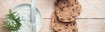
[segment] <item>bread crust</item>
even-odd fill
[[[52,14],[51,27],[54,31],[55,32],[78,32],[77,24],[76,19],[77,16],[79,16],[82,9],[81,5],[80,4],[77,0],[57,0],[55,3],[55,10],[53,14]]]
[[[55,3],[55,12],[58,17],[59,20],[63,22],[73,22],[71,21],[75,20],[76,17],[80,15],[81,9],[82,9],[81,6],[77,0],[57,0]]]
[[[78,31],[77,28],[77,24],[75,20],[73,22],[69,22],[65,23],[66,22],[60,22],[59,19],[58,21],[56,16],[55,13],[53,13],[52,18],[51,26],[54,31],[61,32],[67,32]]]

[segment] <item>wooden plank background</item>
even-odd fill
[[[82,10],[81,15],[77,18],[86,18],[84,19],[77,19],[78,29],[79,32],[105,32],[105,19],[102,18],[105,18],[105,0],[78,0],[82,6]],[[54,8],[54,2],[57,0],[37,0],[36,2],[36,6],[40,11],[44,19],[43,20],[44,22],[42,27],[41,32],[53,32],[50,25],[51,21],[50,17],[51,19],[51,16],[52,12],[53,14]],[[88,20],[88,18],[89,18],[89,19]],[[99,20],[99,18],[100,18],[100,19]]]
[[[104,12],[105,8],[105,0],[79,0],[80,4],[81,4],[83,9],[82,10],[81,15],[77,18],[96,18],[94,19],[77,19],[78,28],[79,32],[105,32],[105,19],[102,18],[105,18],[105,10]],[[40,32],[53,32],[53,31],[50,26],[51,21],[50,17],[51,19],[51,14],[53,13],[54,9],[54,1],[56,0],[36,0],[36,5],[35,3],[36,6],[40,11],[42,15],[43,19],[43,24],[41,29]],[[4,20],[5,22],[5,15],[7,14],[8,10],[8,9],[12,8],[17,5],[23,3],[29,3],[32,1],[30,0],[0,0],[0,32],[2,32],[1,25],[3,22]],[[97,18],[101,18],[102,19],[97,19]]]

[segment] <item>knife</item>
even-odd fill
[[[32,27],[32,32],[36,32],[36,12],[35,14],[36,10],[35,5],[35,0],[32,0],[31,7],[31,15]]]

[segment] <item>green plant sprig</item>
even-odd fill
[[[20,20],[20,18],[18,14],[16,15],[15,16],[16,12],[13,12],[10,8],[8,15],[7,13],[7,18],[8,20],[6,22],[6,26],[9,32],[15,31],[18,32],[19,29],[21,25]]]

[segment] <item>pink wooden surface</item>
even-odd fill
[[[5,25],[4,21],[6,20],[2,18],[1,20],[0,18],[0,32],[6,32]]]
[[[105,32],[105,19],[77,19],[78,31],[79,32]],[[44,22],[40,32],[53,32],[53,30],[51,29],[51,25],[50,22],[51,24],[51,19],[43,19]]]
[[[105,5],[104,7],[105,3],[105,0],[79,0],[80,4],[81,4],[83,9],[82,10],[81,15],[77,18],[105,18],[105,10],[104,12],[105,8]],[[43,22],[44,22],[42,27],[41,32],[52,32],[51,25],[50,27],[51,19],[45,19],[46,18],[51,18],[51,14],[53,13],[54,9],[54,1],[56,0],[36,0],[36,7],[39,8],[40,11],[44,19],[43,20]],[[105,25],[105,19],[79,19],[77,20],[78,26],[78,31],[81,32],[105,32],[105,27],[104,29]]]
[[[104,12],[105,8],[105,0],[79,0],[80,4],[81,4],[83,9],[82,8],[81,16],[80,14],[79,18],[105,18],[105,10]],[[54,1],[56,0],[36,0],[36,7],[39,8],[43,16],[43,18],[51,18],[51,15],[54,10]],[[47,16],[46,17],[46,15],[47,15]]]
[[[82,9],[81,15],[79,16],[79,18],[105,18],[105,13],[104,13],[105,12],[104,10],[105,10],[105,6],[104,6],[105,5],[105,0],[79,0],[80,3],[81,3],[82,7],[84,8]],[[78,19],[77,22],[78,23],[78,29],[79,29],[79,32],[105,32],[105,19]],[[54,2],[55,0],[36,0],[36,6],[40,10],[41,14],[42,14],[43,18],[51,18],[51,14],[52,14],[52,12],[54,11]],[[12,8],[17,5],[22,3],[30,3],[31,2],[31,0],[0,0],[0,18],[5,18],[5,16],[7,14],[8,11],[8,9]],[[41,29],[40,32],[52,32],[52,30],[50,26],[50,23],[51,23],[51,19],[43,19],[43,24]],[[0,23],[2,23],[2,21],[3,19],[0,19]],[[11,5],[10,3],[12,3]],[[1,26],[1,25],[0,26]],[[1,30],[1,29],[0,29]],[[1,32],[1,31],[0,32]]]

